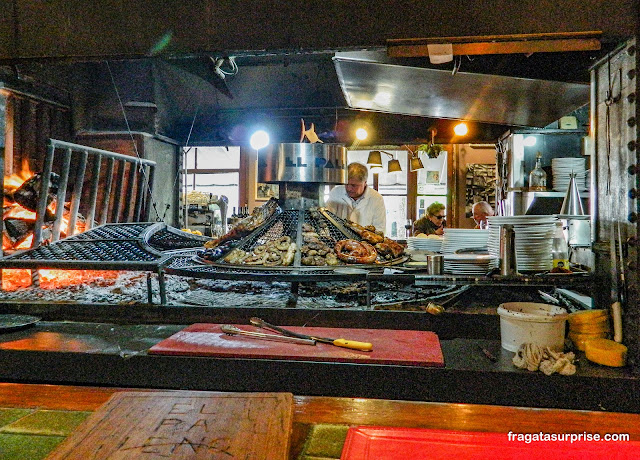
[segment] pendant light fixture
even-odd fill
[[[387,169],[389,173],[402,171],[402,169],[399,160],[395,159],[392,153],[383,151],[379,151],[370,151],[369,156],[368,154],[367,164],[373,172],[380,172],[376,170],[383,169],[382,160],[381,154],[383,153],[389,156],[392,160],[389,160]]]
[[[424,165],[419,157],[419,152],[411,150],[407,145],[402,146],[407,149],[411,155],[410,160],[410,171],[412,172],[416,171],[420,169],[424,169]]]
[[[372,171],[373,170],[382,169],[382,165],[381,152],[379,151],[370,151],[369,155],[368,156],[367,163]]]

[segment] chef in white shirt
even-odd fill
[[[373,225],[377,230],[385,232],[386,226],[386,210],[383,198],[377,191],[367,185],[368,171],[367,167],[360,163],[352,163],[348,165],[348,181],[346,185],[339,185],[333,188],[326,203],[326,207],[338,217],[352,221],[364,226]]]

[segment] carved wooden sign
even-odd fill
[[[50,455],[47,459],[159,459],[163,458],[180,459],[223,459],[227,460],[288,459],[289,441],[293,417],[293,396],[289,393],[231,393],[176,391],[160,392],[123,392],[115,394],[109,401],[93,414]]]

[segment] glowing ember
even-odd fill
[[[96,278],[111,279],[116,279],[120,272],[114,271],[80,270],[47,270],[43,269],[38,271],[40,278],[40,287],[47,289],[52,289],[80,284]],[[32,285],[31,269],[6,269],[2,271],[2,290],[12,291]],[[9,201],[5,194],[4,206],[5,211],[2,219],[17,219],[25,221],[35,221],[36,213],[24,208],[17,203]],[[4,178],[4,190],[10,194],[19,188],[26,181],[35,174],[30,170],[27,162],[23,160],[22,171]],[[27,249],[31,247],[34,234],[30,234],[17,244],[13,246],[3,237],[3,251],[12,250]],[[61,233],[66,235],[69,222],[67,218],[62,218]],[[75,230],[76,234],[84,231],[84,224],[80,221]],[[56,203],[52,202],[47,208],[54,214],[56,209]]]
[[[123,272],[117,271],[77,270],[54,270],[40,269],[40,287],[44,289],[57,289],[86,283],[96,279],[109,280],[114,280]],[[2,272],[2,290],[7,291],[14,291],[31,286],[31,271],[28,269],[4,269]]]
[[[20,172],[4,177],[4,189],[7,191],[14,191],[20,187],[23,183],[35,174],[30,170],[27,160],[23,160],[22,166],[22,170]]]

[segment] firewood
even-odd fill
[[[37,208],[42,179],[42,173],[37,173],[27,180],[17,189],[13,193],[13,199],[19,204],[26,209],[35,212]],[[50,182],[47,199],[47,207],[55,200],[58,189],[60,177],[58,174],[52,172],[50,175]]]

